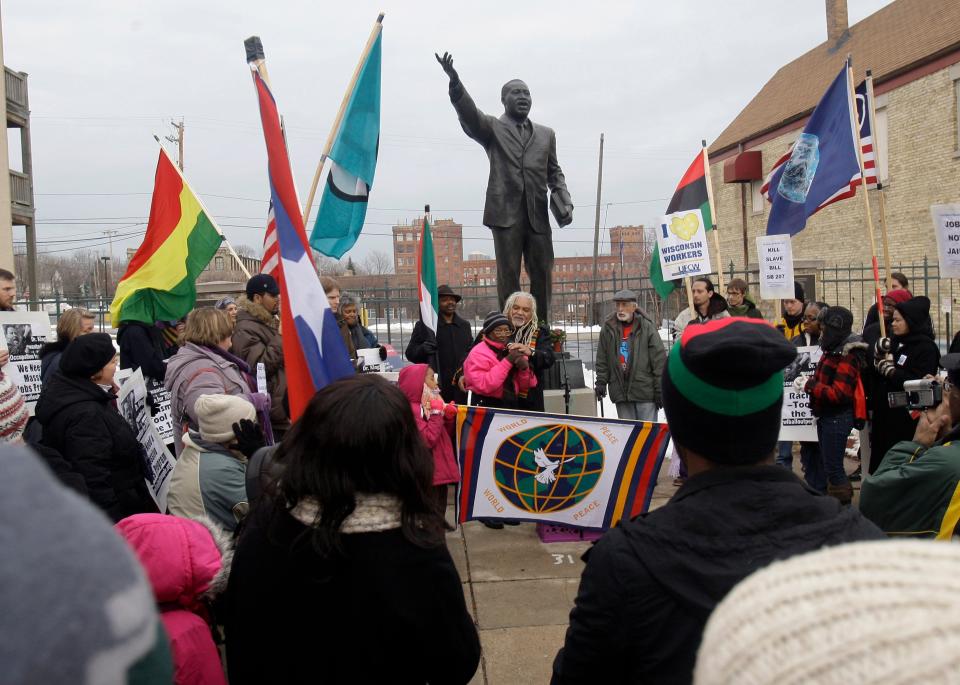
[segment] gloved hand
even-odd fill
[[[602,400],[607,394],[607,384],[603,382],[599,381],[595,383],[595,394],[598,401]]]
[[[801,375],[794,379],[793,383],[793,387],[796,392],[803,392],[807,382],[809,380],[807,376]]]
[[[890,352],[892,348],[892,343],[889,337],[882,337],[874,345],[873,352],[875,358],[881,358]]]
[[[379,353],[379,357],[381,361],[386,361],[388,355],[385,346],[381,345],[378,346]]]
[[[877,360],[875,363],[875,367],[878,373],[882,376],[889,378],[893,375],[896,369],[896,364],[890,359],[885,358]]]
[[[444,403],[442,398],[438,396],[433,396],[430,401],[430,407],[431,413],[442,413],[444,409]]]
[[[246,419],[242,419],[232,424],[232,428],[237,440],[237,445],[236,449],[249,458],[259,449],[265,445],[265,439],[262,431],[259,425],[253,421]]]
[[[431,339],[432,340],[427,340],[422,343],[422,348],[425,353],[429,355],[434,355],[437,351],[437,344],[435,340]]]
[[[454,402],[450,402],[444,406],[443,411],[443,416],[445,420],[453,420],[456,416],[458,411],[458,407]]]
[[[521,370],[527,370],[529,367],[529,359],[525,354],[521,353],[515,364],[516,367]]]
[[[513,365],[519,367],[520,360],[526,358],[524,354],[520,351],[516,349],[511,349],[507,354],[506,359]]]

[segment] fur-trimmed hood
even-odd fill
[[[236,303],[238,307],[238,319],[243,316],[244,312],[254,319],[275,330],[279,328],[279,322],[276,316],[267,311],[263,306],[248,299],[244,294],[238,299]]]
[[[148,575],[158,604],[173,604],[195,612],[205,601],[214,599],[226,589],[233,557],[232,537],[206,516],[190,519],[160,514],[139,514],[123,519],[115,525],[116,530],[124,537],[137,556]]]

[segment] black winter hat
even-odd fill
[[[502,325],[506,325],[512,327],[509,321],[503,313],[498,311],[493,311],[488,314],[484,320],[482,330],[483,334],[487,335],[491,333],[493,330]]]
[[[794,298],[804,303],[805,299],[805,294],[802,286],[799,282],[795,281],[794,286]]]
[[[917,296],[897,304],[896,303],[895,308],[901,315],[908,325],[911,332],[920,332],[926,328],[929,319],[930,305],[930,299],[924,296]]]
[[[255,275],[248,280],[245,290],[247,297],[252,299],[253,295],[268,293],[274,296],[280,295],[280,289],[275,279],[269,274],[261,273]]]
[[[117,352],[109,335],[105,333],[90,333],[76,338],[65,348],[60,358],[60,370],[63,375],[73,377],[90,378],[96,374],[102,369],[116,356]]]
[[[706,459],[728,465],[754,464],[769,456],[775,448],[780,430],[783,393],[783,371],[797,356],[796,348],[775,328],[761,319],[725,318],[686,328],[681,338],[671,349],[662,377],[663,402],[671,434],[677,444],[695,451]]]
[[[831,306],[820,310],[817,318],[822,328],[822,332],[819,344],[824,351],[835,352],[846,342],[852,332],[853,316],[849,309],[840,306]]]
[[[449,296],[454,298],[458,303],[462,300],[462,296],[453,291],[449,285],[443,284],[438,287],[438,298],[445,296]]]

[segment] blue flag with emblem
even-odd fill
[[[804,228],[809,217],[838,194],[849,192],[852,181],[860,179],[860,165],[857,151],[858,137],[854,127],[856,119],[851,112],[851,94],[846,64],[834,80],[817,106],[792,149],[789,160],[779,168],[770,180],[770,197],[772,204],[766,234],[785,234],[794,235]]]
[[[321,199],[319,210],[310,238],[310,245],[323,254],[338,259],[356,243],[364,223],[369,194],[373,184],[377,160],[380,125],[381,65],[381,40],[382,34],[378,34],[362,65],[329,154],[332,163]]]

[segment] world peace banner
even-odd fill
[[[607,529],[623,518],[631,518],[647,511],[668,444],[670,434],[665,424],[461,406],[457,418],[457,451],[462,477],[457,494],[457,518],[459,522],[483,518],[508,519]]]

